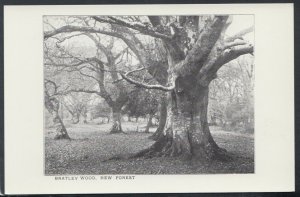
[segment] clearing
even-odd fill
[[[123,122],[123,129],[127,134],[107,134],[111,124],[98,124],[94,123],[84,124],[66,124],[67,129],[72,140],[53,140],[54,134],[54,130],[48,127],[45,133],[45,175],[67,175],[90,174],[200,174],[223,173],[254,173],[254,139],[252,134],[222,131],[215,127],[211,127],[211,131],[214,138],[220,147],[224,148],[233,155],[233,160],[229,162],[215,162],[187,161],[183,161],[177,158],[153,158],[149,159],[141,158],[125,160],[113,160],[105,162],[102,161],[116,155],[135,153],[150,146],[155,142],[148,138],[153,133],[142,133],[146,123],[136,122]],[[154,132],[156,128],[152,127],[149,132]],[[136,131],[138,126],[140,132]]]

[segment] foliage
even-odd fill
[[[159,99],[159,91],[144,89],[137,89],[139,90],[131,94],[128,102],[126,106],[128,116],[137,117],[143,117],[149,114],[153,115],[157,112]]]

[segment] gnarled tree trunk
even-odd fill
[[[52,115],[53,119],[54,126],[56,130],[56,134],[54,138],[55,139],[70,139],[70,138],[65,127],[63,122],[59,115],[59,101],[55,98],[50,98],[46,93],[45,98],[45,104],[46,108],[49,112]]]
[[[64,124],[59,115],[53,115],[56,116],[53,120],[53,121],[55,125],[56,130],[56,134],[54,138],[55,139],[70,139],[70,138],[64,125]]]
[[[208,96],[208,87],[202,87],[200,86],[196,87],[188,85],[189,86],[183,87],[177,86],[175,90],[168,95],[167,116],[166,123],[163,131],[158,140],[149,148],[134,156],[144,156],[148,157],[159,156],[180,156],[186,159],[193,158],[201,160],[221,159],[225,159],[229,158],[225,155],[225,151],[219,147],[213,139],[209,130],[207,118]]]

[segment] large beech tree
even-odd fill
[[[216,74],[220,67],[244,54],[253,53],[253,46],[241,38],[245,34],[253,30],[252,28],[246,29],[230,37],[225,34],[227,27],[232,23],[232,16],[222,15],[218,16],[212,15],[206,15],[204,16],[168,16],[112,17],[95,16],[91,17],[97,25],[91,26],[77,26],[67,25],[54,30],[45,32],[44,37],[45,39],[58,34],[70,32],[83,32],[103,34],[121,39],[131,50],[139,61],[141,66],[140,68],[125,72],[119,70],[119,73],[124,80],[137,86],[150,89],[156,89],[166,92],[165,101],[166,109],[164,125],[158,140],[149,148],[135,155],[136,156],[181,156],[185,158],[191,158],[203,160],[218,159],[226,159],[226,151],[220,148],[213,139],[208,126],[207,113],[209,86],[210,82],[217,77]],[[141,40],[141,34],[146,35],[143,37],[150,37],[160,41],[161,45],[166,56],[166,61],[152,61],[151,54],[144,43]],[[152,76],[157,80],[158,84],[147,84],[135,79],[132,75],[133,72],[138,72],[146,68]],[[102,28],[102,24],[104,26],[109,25],[114,28]]]

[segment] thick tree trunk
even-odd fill
[[[54,139],[58,140],[59,139],[70,139],[70,138],[65,127],[63,122],[59,115],[59,101],[55,98],[50,98],[46,93],[45,96],[45,104],[46,108],[51,114],[53,118],[54,128],[56,128],[56,134],[54,138]]]
[[[167,116],[166,123],[162,135],[160,135],[158,140],[149,148],[134,156],[144,156],[148,157],[159,156],[180,156],[185,159],[191,159],[191,158],[200,160],[223,159],[228,159],[224,149],[220,149],[212,137],[208,125],[207,117],[208,97],[208,87],[197,87],[189,86],[183,89],[177,87],[176,90],[168,95]]]
[[[144,132],[147,133],[149,133],[149,130],[152,125],[153,127],[152,121],[152,117],[153,119],[154,114],[150,114],[146,128]]]
[[[162,135],[166,122],[167,116],[167,101],[165,96],[163,96],[160,100],[160,114],[158,127],[153,135],[152,135],[148,138],[155,140],[155,141],[159,139],[160,135]]]
[[[113,134],[118,133],[122,133],[123,131],[121,125],[121,109],[115,108],[113,108],[112,122],[113,124],[110,130],[110,133]]]

